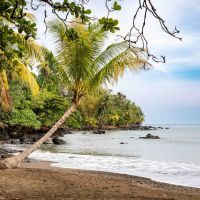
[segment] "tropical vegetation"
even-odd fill
[[[43,56],[42,49],[33,38],[26,38],[26,35],[19,32],[14,32],[12,29],[13,23],[4,17],[0,16],[0,26],[11,31],[7,33],[3,32],[0,34],[2,38],[0,38],[0,96],[0,100],[1,108],[5,111],[10,110],[10,104],[11,106],[10,100],[9,87],[9,83],[8,85],[9,80],[19,80],[23,82],[28,84],[31,91],[33,95],[39,94],[39,87],[34,75],[31,71],[32,65],[36,62],[43,62]],[[34,19],[33,15],[27,12],[25,19],[26,19],[31,23]],[[16,41],[13,41],[8,35],[13,35]],[[18,45],[15,45],[17,40]]]
[[[43,86],[43,90],[37,95],[33,96],[28,85],[17,80],[18,81],[9,81],[9,88],[10,98],[12,103],[12,107],[9,112],[1,110],[0,115],[0,120],[1,122],[10,126],[28,127],[34,129],[38,129],[44,126],[51,127],[62,115],[64,110],[70,105],[71,101],[70,95],[65,95],[60,91],[55,89],[56,82],[54,85],[47,80]],[[83,98],[77,111],[66,120],[64,126],[69,128],[76,129],[83,129],[87,128],[91,129],[100,127],[101,128],[112,126],[120,127],[129,125],[133,124],[140,124],[144,121],[144,116],[140,108],[120,93],[114,94],[109,90],[101,88],[97,93],[88,95]],[[53,85],[53,88],[50,86]]]
[[[13,91],[11,88],[11,95],[18,96],[14,103],[14,107],[9,116],[3,118],[11,124],[18,124],[30,126],[32,122],[34,127],[36,128],[42,125],[40,124],[51,125],[59,118],[59,119],[45,135],[31,147],[14,157],[8,158],[0,163],[5,167],[11,168],[15,167],[52,135],[54,134],[56,130],[64,124],[66,119],[71,115],[67,124],[76,124],[76,128],[81,128],[80,123],[82,122],[89,126],[115,125],[134,123],[140,123],[143,119],[143,115],[140,109],[120,94],[114,95],[99,95],[99,99],[97,94],[102,92],[98,91],[104,86],[111,83],[116,83],[126,70],[137,71],[146,63],[145,54],[141,49],[135,47],[129,48],[131,43],[125,42],[115,43],[110,45],[106,48],[104,47],[107,36],[106,32],[102,32],[102,26],[98,24],[91,24],[85,27],[83,24],[76,22],[71,25],[78,35],[78,39],[74,41],[69,34],[66,34],[65,25],[59,21],[56,20],[49,23],[49,28],[56,43],[56,48],[57,54],[56,58],[47,49],[42,48],[44,61],[40,60],[38,66],[39,70],[39,74],[37,78],[40,85],[40,91],[38,95],[32,92],[32,97],[30,91],[25,83],[21,83],[16,84],[15,79],[11,77],[11,85],[13,84]],[[89,108],[88,111],[95,108],[92,116],[90,112],[86,112],[86,107],[90,97],[94,100],[93,104],[94,108]],[[67,110],[61,117],[61,111]],[[28,62],[26,67],[26,71],[30,65]],[[32,51],[29,52],[27,56],[31,55]],[[41,51],[41,47],[38,47],[38,51]],[[56,80],[59,84],[54,84]],[[27,119],[32,117],[32,121]],[[22,60],[27,58],[23,56]],[[126,112],[122,111],[126,108]],[[32,48],[25,48],[32,50]]]

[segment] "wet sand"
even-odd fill
[[[104,200],[111,199],[123,199],[146,200],[200,200],[200,189],[187,187],[175,186],[174,185],[156,182],[149,179],[133,176],[116,174],[112,173],[80,170],[66,169],[51,167],[49,162],[35,162],[31,163],[26,163],[21,166],[21,168],[9,170],[0,170],[0,200],[5,199],[14,199],[18,200],[20,199],[27,200],[31,199],[48,200],[55,199],[53,200],[62,199],[104,199]]]

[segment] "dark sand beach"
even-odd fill
[[[50,167],[50,162],[37,162],[33,163],[26,163],[21,166],[21,168],[9,170],[0,170],[0,199],[22,199],[26,200],[33,199],[102,199],[124,199],[147,200],[196,200],[200,199],[200,189],[178,186],[152,181],[150,179],[133,176],[124,175],[102,172],[65,169]]]

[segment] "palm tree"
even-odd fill
[[[66,119],[74,112],[75,112],[80,103],[81,98],[91,92],[95,92],[95,89],[104,84],[117,82],[118,78],[123,75],[124,71],[127,69],[134,71],[138,71],[145,62],[146,64],[145,54],[138,48],[130,48],[128,43],[124,42],[113,44],[104,49],[104,44],[107,38],[105,33],[101,31],[101,27],[97,24],[93,24],[88,27],[78,23],[74,23],[72,28],[78,33],[78,40],[74,41],[70,35],[65,35],[65,27],[60,21],[53,21],[49,23],[50,30],[56,42],[57,57],[59,64],[56,68],[58,78],[63,87],[68,91],[73,92],[72,104],[64,114],[46,134],[42,138],[29,148],[17,155],[3,160],[0,164],[2,168],[12,168],[16,167],[36,149],[42,145],[49,137],[53,135],[58,128],[62,126]]]
[[[8,45],[9,50],[12,54],[13,55],[11,59],[7,60],[7,58],[5,58],[3,50],[0,48],[1,59],[4,59],[6,62],[10,67],[9,68],[5,67],[4,68],[4,69],[0,71],[0,105],[3,110],[6,111],[10,110],[10,104],[11,106],[10,100],[8,79],[8,75],[13,79],[19,79],[20,81],[28,83],[29,86],[33,95],[37,95],[39,91],[39,87],[35,78],[29,68],[33,62],[37,62],[42,63],[44,62],[44,57],[43,53],[42,48],[33,38],[25,38],[25,35],[21,33],[15,32],[14,33],[13,32],[14,36],[15,36],[17,41],[23,46],[26,51],[25,55],[22,59],[16,52],[15,54],[16,46],[16,45],[8,42],[7,47]],[[4,18],[0,16],[0,21],[1,25],[6,25],[10,27],[12,26],[12,24]],[[35,18],[34,17],[31,13],[26,13],[26,18],[27,18],[33,22],[34,22]]]

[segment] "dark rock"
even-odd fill
[[[149,133],[146,135],[147,140],[148,139],[149,139],[153,137],[155,137]]]
[[[7,154],[0,154],[0,159],[6,159],[7,158],[12,156],[8,154]]]
[[[58,137],[54,137],[52,140],[53,143],[57,145],[67,144],[66,143],[66,142]]]
[[[26,133],[28,129],[28,128],[25,127],[23,128],[19,126],[8,126],[6,129],[6,130],[8,134],[10,139],[17,139],[23,136],[25,132]]]
[[[88,134],[85,132],[81,133],[84,134]]]
[[[8,153],[6,150],[2,149],[0,149],[0,154],[3,154]]]
[[[106,131],[102,130],[100,131],[99,132],[99,133],[104,134],[106,133],[104,132]]]
[[[10,144],[20,144],[20,141],[17,139],[12,139],[11,141],[10,139]]]
[[[33,137],[32,140],[33,144],[34,143],[38,141],[38,138],[37,137]]]
[[[73,134],[71,131],[67,130],[66,133],[67,134]]]
[[[54,136],[64,137],[65,134],[74,134],[68,129],[64,128],[60,128],[55,132]]]
[[[124,142],[120,142],[120,144],[126,144]]]
[[[22,144],[32,144],[36,142],[37,140],[34,136],[33,138],[31,137],[24,137],[26,136],[22,137],[19,139],[21,145]]]
[[[141,126],[137,126],[133,125],[134,126],[129,126],[128,130],[140,130],[141,128]]]
[[[157,130],[157,128],[152,126],[142,126],[141,125],[140,130]]]
[[[167,129],[171,129],[168,127],[164,128]]]
[[[0,140],[4,140],[2,141],[7,140],[9,139],[9,135],[8,134],[5,130],[6,129],[2,129],[1,131],[0,129]]]
[[[98,134],[98,131],[94,131],[91,133],[95,134]]]
[[[67,134],[66,130],[63,128],[59,128],[55,133],[54,135],[61,137],[64,137],[65,134]]]
[[[157,127],[157,129],[163,129],[163,127]]]
[[[139,137],[139,139],[161,139],[159,138],[161,137],[152,135],[149,133],[144,137]]]
[[[98,131],[93,131],[93,134],[105,134],[105,131],[103,130],[96,130]]]
[[[42,144],[52,144],[52,140],[50,139],[49,139]]]
[[[41,128],[37,130],[37,133],[42,133],[43,134],[49,131],[50,127],[46,126],[42,126]]]
[[[23,137],[22,136],[19,140],[21,144],[25,144],[24,143],[25,138]]]

